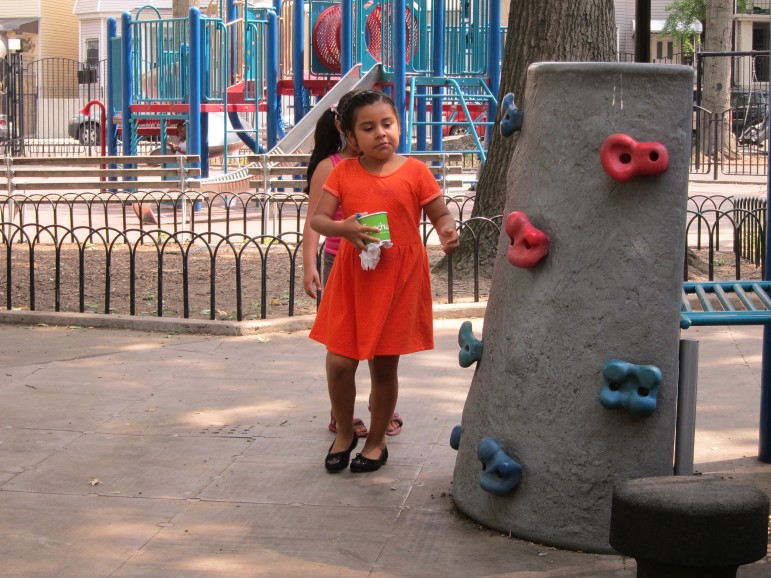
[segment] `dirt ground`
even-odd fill
[[[261,318],[261,306],[265,302],[267,318],[315,313],[317,303],[302,290],[302,253],[293,246],[278,247],[182,246],[169,244],[162,252],[156,246],[136,246],[116,245],[109,250],[99,246],[86,246],[82,251],[64,244],[58,253],[52,245],[38,245],[32,254],[22,245],[12,246],[11,308],[25,310],[131,314],[142,316],[186,317],[194,319],[239,319],[251,320]],[[474,301],[474,279],[470,272],[454,267],[452,278],[453,303]],[[714,279],[728,280],[737,278],[734,257],[731,252],[719,252],[714,257]],[[689,258],[689,280],[708,280],[708,252],[691,250]],[[449,303],[449,288],[447,270],[445,266],[441,271],[432,273],[432,287],[435,303]],[[761,279],[761,269],[742,259],[739,273],[741,279]],[[479,300],[486,301],[490,287],[490,266],[478,279]],[[432,267],[444,256],[438,247],[429,247],[429,261]],[[7,277],[0,277],[0,293],[7,307]],[[0,270],[6,270],[7,250],[0,253]],[[293,260],[296,265],[295,285],[291,285]],[[289,310],[292,291],[294,295],[294,309]],[[183,251],[187,251],[187,268],[183,257]],[[235,289],[239,284],[241,288],[240,297]]]

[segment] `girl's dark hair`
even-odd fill
[[[351,95],[344,104],[341,102],[342,106],[338,105],[338,110],[341,120],[341,127],[344,133],[353,132],[356,113],[359,108],[379,102],[385,102],[391,106],[398,119],[395,103],[389,96],[382,92],[373,90],[361,90],[353,93],[347,93]]]
[[[307,195],[310,191],[310,185],[312,177],[319,163],[329,156],[338,152],[342,149],[342,140],[335,123],[338,114],[336,110],[331,108],[324,111],[322,115],[317,122],[314,134],[314,146],[308,164],[306,178],[306,184],[304,191]]]

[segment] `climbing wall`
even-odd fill
[[[608,537],[612,487],[627,479],[672,474],[678,358],[679,318],[691,130],[692,69],[682,66],[601,63],[543,63],[530,66],[522,111],[524,120],[510,172],[503,227],[480,344],[467,322],[459,334],[461,365],[477,364],[460,424],[450,441],[458,450],[453,482],[453,497],[461,510],[482,524],[525,539],[569,549],[609,552]],[[512,123],[509,114],[502,127]]]

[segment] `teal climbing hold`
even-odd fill
[[[478,340],[473,334],[472,325],[471,321],[464,321],[461,326],[458,337],[458,342],[460,347],[459,358],[459,362],[460,366],[465,368],[480,360],[482,355],[483,345],[482,341]]]
[[[600,403],[607,409],[624,409],[634,416],[644,417],[652,415],[656,409],[658,388],[662,380],[661,370],[656,366],[634,364],[617,359],[610,359],[603,368],[603,383],[600,393]]]
[[[497,496],[503,496],[508,494],[517,487],[522,479],[523,466],[505,453],[499,440],[491,437],[486,437],[480,441],[477,447],[477,455],[483,465],[483,470],[480,475],[480,486],[484,491]]]

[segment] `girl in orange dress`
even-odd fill
[[[326,110],[321,114],[314,131],[314,144],[307,168],[307,183],[304,192],[308,194],[307,218],[303,228],[303,284],[306,294],[316,300],[318,291],[322,289],[326,283],[340,244],[340,237],[326,237],[324,246],[321,275],[317,267],[317,259],[320,235],[310,227],[310,220],[323,193],[323,186],[333,167],[345,158],[357,157],[360,153],[357,147],[343,136],[338,108],[343,109],[346,105],[347,100],[358,91],[353,90],[340,97],[337,105]],[[387,436],[400,435],[404,421],[398,413],[394,412],[386,432]],[[361,419],[354,417],[353,426],[357,436],[361,438],[368,435],[367,427]],[[337,433],[337,421],[331,409],[328,429],[333,433]],[[334,220],[342,220],[342,210],[339,206]]]
[[[346,137],[358,147],[363,156],[343,160],[333,168],[323,188],[323,194],[311,219],[311,227],[322,235],[342,238],[310,337],[326,345],[328,388],[334,414],[337,418],[337,435],[324,461],[327,471],[341,471],[349,465],[354,473],[378,470],[389,459],[384,436],[395,408],[398,395],[398,364],[400,355],[433,348],[432,298],[427,257],[419,230],[421,211],[425,211],[438,235],[445,253],[453,253],[459,244],[454,220],[443,201],[439,187],[430,171],[422,162],[396,154],[401,132],[393,100],[379,91],[360,91],[351,97],[339,112]],[[359,360],[370,359],[371,391],[371,422],[367,439],[362,451],[351,461],[350,456],[358,441],[352,426],[356,391],[355,374]],[[366,213],[387,212],[392,247],[382,249],[379,263],[374,269],[363,270],[359,256],[366,242],[378,242],[371,234],[379,230],[360,224],[357,219]],[[343,221],[333,220],[338,207],[342,207]]]

